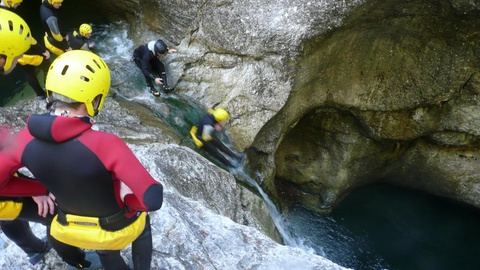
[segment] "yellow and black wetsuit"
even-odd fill
[[[49,0],[44,0],[40,8],[40,15],[42,23],[43,28],[45,32],[44,41],[46,48],[56,55],[60,55],[64,53],[70,46],[65,38],[66,34],[61,29],[59,25],[58,18],[58,11],[47,1]]]
[[[231,166],[235,167],[239,165],[234,164],[225,157],[225,154],[234,159],[239,159],[238,155],[235,153],[228,147],[217,138],[215,137],[214,133],[216,132],[214,128],[215,124],[217,123],[214,117],[211,113],[206,113],[201,119],[198,125],[191,127],[190,134],[197,147],[200,147],[204,149],[211,155],[216,159],[221,162],[227,166]]]
[[[37,97],[41,98],[45,98],[46,94],[39,81],[38,80],[36,72],[37,66],[41,69],[45,78],[48,72],[51,63],[50,60],[46,59],[43,54],[47,49],[41,45],[32,38],[32,45],[28,51],[24,53],[23,57],[18,60],[18,63],[22,66],[26,73],[26,77],[27,81],[36,93]],[[44,78],[44,84],[45,80]]]
[[[74,31],[72,35],[71,37],[70,35],[69,43],[73,51],[74,50],[79,50],[79,49],[83,50],[90,51],[89,43],[87,38],[81,35],[78,31]]]

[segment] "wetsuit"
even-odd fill
[[[12,180],[0,188],[0,203],[11,202],[21,203],[21,210],[14,220],[9,220],[4,213],[8,209],[2,208],[0,212],[0,227],[3,233],[29,256],[29,261],[33,264],[38,263],[43,256],[50,248],[47,242],[35,236],[29,225],[29,221],[37,222],[46,225],[50,224],[53,216],[49,214],[46,219],[38,215],[38,206],[31,197],[24,196],[38,196],[47,194],[46,188],[37,181],[28,178],[18,173],[16,173]],[[0,127],[0,149],[7,143],[9,131]]]
[[[44,218],[38,215],[38,207],[31,197],[6,197],[0,196],[0,203],[13,201],[22,203],[20,214],[13,220],[0,220],[0,227],[3,233],[29,256],[29,261],[33,264],[37,264],[50,247],[46,241],[42,240],[35,236],[29,224],[29,221],[41,223],[42,224],[48,226],[52,220],[53,216],[49,214]],[[40,195],[45,195],[47,191],[43,187],[39,190],[43,190]],[[24,185],[25,192],[30,189],[31,185]],[[5,190],[1,189],[0,193],[6,195]],[[38,192],[32,192],[29,194],[34,194]],[[34,256],[37,254],[42,256]],[[31,182],[35,180],[30,180]]]
[[[90,51],[89,43],[87,38],[83,36],[76,31],[75,30],[71,36],[70,35],[69,43],[71,47],[73,50],[80,49],[88,51]]]
[[[148,86],[151,90],[154,86],[153,83],[156,78],[159,77],[161,78],[163,83],[163,87],[168,87],[165,68],[164,64],[155,56],[153,52],[149,49],[147,44],[144,44],[135,49],[133,53],[133,61],[142,72]]]
[[[32,37],[32,45],[23,55],[23,57],[18,60],[18,63],[23,66],[24,71],[25,70],[27,82],[29,83],[35,92],[38,97],[45,96],[45,92],[38,81],[36,74],[36,67],[41,67],[45,77],[47,73],[50,66],[50,61],[44,58],[43,54],[47,49],[41,45],[34,39]],[[4,6],[0,6],[0,8],[11,10]],[[0,74],[3,73],[3,67],[1,71],[0,69]]]
[[[44,85],[45,83],[45,78],[48,72],[49,68],[51,64],[50,60],[46,59],[43,54],[47,49],[38,43],[31,46],[30,49],[25,52],[22,58],[19,59],[18,62],[23,68],[26,74],[27,81],[33,89],[38,97],[44,98],[46,94],[39,81],[38,80],[36,72],[37,66],[42,70],[44,78]]]
[[[106,218],[123,211],[123,218],[101,227],[106,230],[113,231],[121,229],[131,224],[137,219],[139,210],[144,212],[158,210],[163,204],[163,186],[151,176],[124,142],[118,137],[112,134],[93,130],[89,117],[66,117],[41,114],[28,117],[27,127],[17,135],[9,151],[0,153],[0,185],[7,183],[13,169],[24,166],[55,195],[59,211],[64,213],[90,217]],[[148,219],[144,231],[132,244],[132,256],[136,269],[150,269],[152,247],[150,227]],[[105,269],[129,269],[120,255],[120,250],[114,251],[97,251]],[[120,185],[122,181],[133,192],[126,195],[123,200],[120,196]],[[48,237],[54,249],[58,243],[54,237]],[[69,258],[63,258],[67,263]]]
[[[45,39],[44,37],[45,46],[52,52],[59,55],[66,51],[70,47],[68,43],[64,37],[66,36],[60,27],[58,21],[58,10],[53,7],[48,1],[49,0],[44,0],[41,5],[40,10],[40,15],[42,23],[43,28],[45,32]]]
[[[222,152],[233,158],[239,158],[233,151],[214,136],[215,131],[214,127],[217,122],[212,114],[206,113],[201,119],[199,123],[196,127],[197,129],[193,136],[200,141],[202,145],[201,147],[204,149],[215,158],[227,166],[232,166],[232,162],[227,159],[222,153]],[[208,138],[204,137],[204,132],[208,133]]]

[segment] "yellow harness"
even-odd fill
[[[142,212],[135,222],[120,230],[116,231],[107,231],[101,228],[99,218],[97,217],[89,217],[66,214],[66,219],[67,225],[62,225],[58,220],[58,213],[54,218],[51,224],[51,235],[56,239],[64,243],[74,246],[86,249],[99,250],[120,250],[124,248],[134,241],[144,230],[146,222],[146,213]]]

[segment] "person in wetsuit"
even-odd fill
[[[15,67],[19,60],[23,55],[31,46],[33,37],[31,35],[29,27],[23,19],[16,14],[4,8],[0,8],[0,74],[6,75],[10,73]]]
[[[63,32],[63,31],[60,27],[58,20],[58,10],[62,5],[63,0],[43,0],[43,1],[40,7],[40,16],[42,23],[43,28],[45,32],[44,41],[45,47],[53,53],[57,55],[60,55],[67,51],[72,49],[68,43],[69,36]]]
[[[22,57],[18,59],[18,63],[22,66],[25,72],[27,81],[37,95],[37,99],[41,100],[45,99],[46,95],[43,89],[38,80],[36,72],[38,66],[42,70],[44,77],[46,76],[50,63],[49,59],[50,55],[49,51],[32,37],[32,43],[30,48],[24,53]],[[0,1],[0,8],[16,9],[24,0],[10,0],[8,1]]]
[[[91,52],[82,50],[72,50],[61,55],[53,62],[47,77],[46,87],[51,114],[34,114],[28,117],[27,127],[17,135],[9,152],[0,152],[0,186],[8,182],[13,168],[24,166],[55,196],[58,214],[52,222],[49,240],[53,247],[62,242],[71,245],[84,248],[99,245],[96,249],[105,270],[125,270],[129,268],[121,256],[120,251],[122,247],[108,249],[106,245],[115,244],[102,237],[92,240],[89,234],[92,230],[112,237],[116,240],[130,239],[127,244],[132,244],[132,257],[135,270],[150,269],[152,250],[152,240],[150,222],[147,212],[160,209],[163,202],[163,186],[150,175],[126,144],[116,135],[92,129],[91,118],[100,112],[110,87],[110,72],[103,59]],[[76,230],[76,234],[70,234],[71,230]]]
[[[141,45],[135,49],[133,53],[132,60],[141,71],[145,79],[150,92],[155,96],[160,96],[160,92],[155,88],[153,84],[159,85],[164,93],[169,93],[175,90],[168,85],[166,73],[165,66],[161,60],[167,53],[175,53],[177,50],[170,48],[165,44],[163,40],[159,39],[159,40],[150,42],[146,44]]]
[[[81,25],[80,25],[79,29],[74,31],[72,35],[69,40],[70,45],[73,50],[80,49],[90,51],[92,50],[95,44],[94,43],[89,41],[92,35],[93,28],[92,30],[92,28],[89,24],[85,23]]]
[[[4,234],[27,254],[30,263],[33,265],[37,264],[51,248],[48,242],[37,237],[30,228],[29,221],[38,222],[44,225],[48,225],[51,220],[54,209],[53,201],[48,198],[46,188],[37,181],[32,181],[17,172],[7,186],[3,185],[0,188],[0,228]],[[29,27],[21,17],[6,9],[0,9],[0,47],[0,70],[9,72],[15,67],[17,58],[29,48],[31,44]],[[3,126],[0,130],[0,150],[9,142],[10,130]],[[0,2],[1,7],[13,8],[19,5],[23,1],[19,0],[13,0]]]
[[[237,153],[223,143],[215,134],[222,131],[224,123],[228,120],[229,114],[224,108],[216,108],[214,109],[210,109],[201,119],[199,123],[191,128],[190,132],[191,136],[197,147],[205,149],[210,155],[227,166],[236,167],[241,167],[241,162],[245,155],[244,153]]]
[[[43,74],[43,76],[45,79],[49,69],[51,63],[49,59],[50,55],[49,51],[39,43],[35,43],[18,61],[18,62],[23,68],[25,72],[27,81],[34,91],[37,96],[37,100],[43,100],[47,97],[44,89],[41,85],[38,79],[37,74],[37,68],[40,68]]]
[[[0,6],[2,6],[6,8],[12,9],[16,9],[23,1],[24,0],[3,0],[1,1],[0,2]]]

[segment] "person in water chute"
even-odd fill
[[[164,93],[169,93],[174,91],[174,88],[172,88],[168,85],[165,66],[161,60],[161,58],[168,54],[177,52],[177,49],[170,48],[165,44],[163,40],[159,39],[140,46],[135,49],[133,53],[132,60],[141,71],[145,79],[150,92],[155,96],[160,96],[160,92],[154,87],[154,84],[159,85]]]
[[[82,49],[82,50],[91,51],[96,43],[89,41],[92,35],[93,30],[91,25],[86,23],[82,23],[78,29],[78,32],[76,29],[73,33],[69,40],[70,45],[73,50]]]
[[[234,151],[220,140],[218,135],[223,129],[225,123],[229,118],[229,114],[224,108],[217,108],[213,109],[209,109],[206,114],[202,117],[198,124],[192,127],[190,131],[190,134],[196,146],[204,149],[216,159],[224,164],[224,165],[236,168],[241,166],[241,162],[245,155],[244,153]]]

